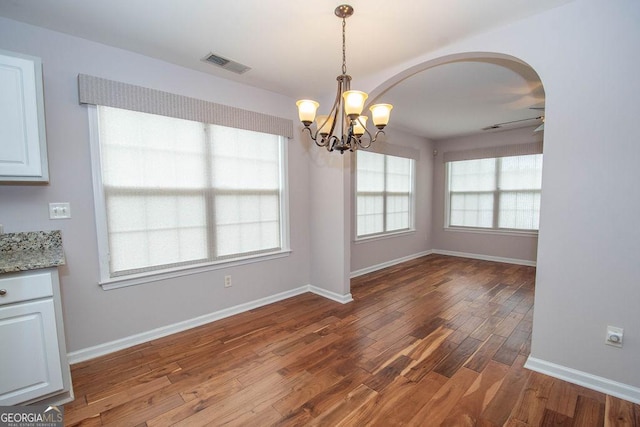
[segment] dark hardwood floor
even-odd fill
[[[435,255],[430,255],[351,280],[354,303],[342,305],[309,293],[73,366],[71,371],[77,400],[65,406],[65,420],[68,425],[162,426],[239,425],[247,426],[290,425],[362,426],[366,425],[467,426],[640,426],[640,406],[522,368],[529,351],[533,309],[535,268]]]

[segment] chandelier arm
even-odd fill
[[[334,148],[339,141],[340,143],[340,139],[337,136],[331,135],[330,139],[331,143],[327,145],[327,148],[329,152],[335,151],[334,150]]]
[[[315,141],[318,136],[320,130],[326,123],[329,119],[329,117],[333,116],[333,122],[329,131],[328,136],[333,136],[337,121],[338,113],[339,108],[341,103],[342,87],[342,82],[340,78],[338,78],[338,85],[336,97],[332,107],[324,122],[322,124],[318,124],[317,128],[315,132],[312,136],[312,139]]]
[[[328,145],[328,138],[322,137],[321,135],[320,142],[318,142],[315,138],[314,141],[318,147],[327,147]]]
[[[359,148],[366,149],[370,147],[372,142],[373,137],[367,128],[365,124],[361,121],[359,117],[355,119],[360,125],[364,130],[364,132],[368,135],[370,142],[366,146],[362,143],[364,134],[359,136],[355,135],[354,134],[354,139],[355,143],[353,149],[350,151],[354,151]]]
[[[371,145],[372,144],[376,142],[379,135],[382,134],[382,135],[386,135],[384,131],[380,129],[376,131],[375,135],[372,136],[370,132],[365,128],[365,132],[366,132],[369,138],[369,143],[365,145],[365,144],[362,143],[362,138],[358,138],[357,143],[358,141],[358,146],[363,149],[368,149]]]
[[[345,91],[349,90],[350,86],[350,77],[344,73],[338,77],[338,94],[336,100],[336,119],[340,114],[340,127],[343,138],[347,128],[345,121],[346,116],[343,95]]]
[[[310,128],[305,126],[302,130],[303,134],[305,130],[309,132],[310,137],[318,147],[326,147],[328,144],[328,138],[322,137],[322,135],[320,135],[320,139],[318,142],[318,134],[317,132],[313,133]]]
[[[358,150],[358,149],[361,145],[361,137],[354,135],[352,138],[353,144],[352,142],[349,146],[349,150],[350,152],[354,152]]]
[[[353,133],[353,123],[350,119],[349,122],[347,130],[346,140],[344,143],[344,147],[349,150],[352,151],[353,146],[358,144],[358,136]]]
[[[302,130],[302,134],[303,133],[306,131],[310,132],[309,133],[309,136],[315,141],[314,135],[313,134],[311,130],[308,126],[304,126]]]
[[[377,130],[374,136],[370,141],[369,145],[376,142],[379,135],[386,135],[384,131],[382,130]]]
[[[335,131],[338,120],[338,115],[340,110],[337,105],[332,108],[331,114],[333,117],[333,122],[330,131],[330,135],[334,136],[334,131]]]
[[[362,138],[361,138],[357,140],[358,144],[357,144],[360,149],[368,149],[374,141],[375,140],[369,139],[369,144],[365,144],[362,142]]]
[[[333,135],[338,121],[338,116],[341,109],[342,101],[342,94],[344,89],[343,87],[344,81],[340,78],[337,79],[338,82],[336,96],[331,110],[329,114],[330,116],[333,115],[333,121],[331,129],[329,134]]]

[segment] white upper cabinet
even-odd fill
[[[0,50],[0,181],[29,182],[48,182],[48,170],[43,95],[42,70],[41,60],[38,58]]]

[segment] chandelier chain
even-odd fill
[[[346,74],[346,24],[346,20],[344,17],[342,20],[342,75]]]

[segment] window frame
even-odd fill
[[[281,248],[270,252],[237,256],[198,263],[193,263],[137,273],[112,277],[110,270],[110,253],[107,223],[106,202],[102,176],[102,157],[99,134],[99,127],[98,106],[89,104],[87,107],[89,119],[89,134],[95,217],[100,275],[98,283],[104,290],[108,290],[194,274],[241,265],[286,257],[291,254],[290,241],[289,201],[287,137],[279,136],[280,176],[280,196],[279,205],[281,221],[280,232]]]
[[[540,229],[525,229],[503,228],[498,227],[499,219],[499,198],[501,193],[506,193],[519,192],[516,190],[501,190],[499,187],[499,176],[502,168],[498,167],[500,157],[515,157],[536,154],[519,154],[512,156],[506,156],[488,157],[496,161],[495,174],[496,189],[489,191],[463,192],[456,192],[459,194],[467,193],[472,194],[479,194],[481,193],[493,195],[493,208],[492,227],[480,227],[453,225],[450,224],[450,215],[451,193],[450,189],[451,177],[450,171],[451,165],[454,161],[464,161],[462,160],[456,160],[445,162],[444,199],[444,231],[465,232],[483,234],[514,235],[529,236],[538,236]],[[521,190],[523,191],[542,193],[542,186],[540,190]],[[469,160],[480,160],[480,158]]]
[[[387,205],[387,194],[392,194],[395,192],[386,192],[387,175],[386,166],[386,156],[395,157],[409,160],[410,164],[409,207],[408,227],[406,228],[363,235],[358,235],[358,209],[357,205],[358,201],[358,155],[360,151],[356,151],[353,164],[354,166],[353,216],[354,226],[353,236],[355,244],[370,241],[394,237],[416,232],[415,226],[416,186],[416,167],[417,162],[415,158],[407,156],[391,154],[384,152],[366,151],[368,153],[385,156],[385,191],[382,192],[383,200],[383,227],[386,227]]]

